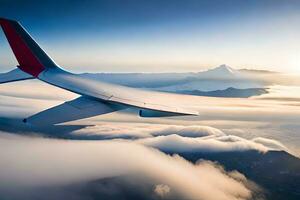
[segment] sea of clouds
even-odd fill
[[[0,169],[0,197],[18,199],[50,199],[54,196],[58,198],[70,197],[70,191],[61,189],[53,191],[53,188],[63,188],[69,185],[106,178],[123,176],[132,181],[136,181],[134,188],[149,182],[153,187],[153,199],[217,199],[253,199],[253,194],[261,190],[256,184],[250,181],[242,174],[237,171],[227,171],[217,163],[201,160],[193,164],[176,154],[183,152],[230,152],[254,150],[263,153],[272,150],[287,150],[287,148],[277,141],[264,138],[256,138],[249,140],[236,136],[226,134],[218,129],[205,126],[189,126],[145,124],[137,126],[136,124],[112,123],[111,124],[92,126],[78,130],[70,134],[68,139],[59,139],[44,137],[36,133],[21,133],[17,134],[1,132],[0,137],[0,158],[1,162]],[[80,192],[75,193],[76,198],[84,199]],[[102,136],[97,139],[89,140],[91,136]],[[168,156],[164,151],[170,152],[173,154]],[[78,135],[84,136],[77,140]],[[84,194],[86,198],[91,196]]]
[[[0,155],[1,164],[0,169],[0,195],[4,198],[13,197],[17,199],[24,199],[24,191],[31,191],[26,195],[29,200],[35,192],[48,187],[55,187],[82,182],[90,181],[103,178],[123,176],[142,177],[136,181],[157,183],[164,186],[158,186],[152,191],[160,196],[165,195],[160,193],[170,193],[173,191],[179,194],[182,198],[189,199],[250,199],[253,191],[257,187],[246,179],[243,175],[236,171],[226,171],[216,163],[208,161],[201,161],[194,164],[175,154],[172,157],[156,149],[165,147],[164,143],[173,142],[162,139],[158,144],[152,144],[151,139],[147,145],[145,139],[135,141],[123,140],[95,140],[91,141],[79,140],[52,139],[33,136],[16,135],[2,132],[0,136],[0,144],[1,148]],[[180,151],[184,148],[189,151],[196,149],[201,152],[205,147],[197,146],[188,147],[190,143],[183,140],[180,146],[172,145],[168,150]],[[209,151],[214,149],[213,144],[206,147]],[[231,151],[236,147],[232,141],[227,143],[232,144]],[[159,141],[161,136],[151,138]],[[46,193],[41,198],[47,199]],[[259,150],[267,150],[267,147],[265,147]],[[172,139],[175,135],[170,135]],[[249,146],[246,148],[253,148]],[[218,149],[222,151],[225,149]]]
[[[50,199],[57,198],[88,199],[93,198],[82,191],[82,187],[70,191],[69,186],[78,185],[108,178],[119,177],[126,177],[124,181],[136,191],[142,190],[144,185],[150,184],[151,192],[143,195],[150,199],[198,199],[213,200],[252,199],[260,188],[237,171],[227,171],[217,163],[201,160],[194,164],[176,154],[184,152],[240,152],[252,150],[263,154],[269,151],[286,151],[293,153],[287,140],[281,140],[282,136],[274,133],[281,131],[288,133],[294,129],[299,120],[300,109],[295,104],[299,103],[294,99],[286,99],[279,95],[283,88],[273,88],[275,94],[270,93],[264,96],[248,99],[219,99],[204,97],[191,97],[185,96],[180,102],[192,108],[199,109],[200,117],[192,117],[157,119],[144,119],[137,117],[134,111],[116,113],[50,128],[31,129],[22,123],[23,118],[42,110],[78,96],[34,81],[13,84],[1,85],[0,92],[0,197],[6,199]],[[117,192],[100,185],[101,190]],[[288,137],[294,137],[291,133]],[[170,152],[170,155],[163,152]]]

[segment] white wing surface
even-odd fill
[[[160,92],[142,90],[123,86],[106,83],[96,80],[90,79],[58,69],[50,69],[41,73],[38,78],[46,82],[59,87],[73,92],[82,95],[84,95],[100,99],[107,102],[118,103],[124,105],[131,106],[143,109],[148,109],[154,111],[167,112],[169,117],[172,113],[175,115],[199,115],[196,111],[186,109],[179,107],[175,104],[173,102],[177,101],[178,95]]]

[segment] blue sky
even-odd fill
[[[156,0],[149,1],[139,0],[81,1],[33,1],[12,1],[2,0],[0,10],[1,16],[19,20],[23,25],[51,56],[57,63],[70,70],[79,72],[83,71],[102,72],[141,72],[198,71],[225,63],[236,68],[252,68],[272,70],[287,72],[300,72],[300,30],[299,26],[300,18],[300,1],[282,0],[225,0],[202,1],[192,0],[179,1],[175,0],[168,0],[164,1]],[[16,62],[2,32],[0,32],[0,63],[1,71],[10,69]]]

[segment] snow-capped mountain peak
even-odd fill
[[[236,77],[241,74],[236,70],[229,66],[224,64],[221,65],[215,68],[202,72],[199,73],[200,76],[208,78],[219,78],[223,79],[232,78],[236,78]]]
[[[216,73],[214,74],[218,75],[231,74],[235,74],[236,72],[236,70],[229,66],[224,64],[221,65],[215,68],[207,70],[206,72]]]
[[[232,73],[233,74],[237,71],[235,70],[229,66],[224,64],[220,65],[220,66],[213,69],[212,70],[216,72],[219,71],[217,72],[227,73]]]

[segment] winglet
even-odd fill
[[[33,39],[25,29],[21,26],[19,22],[10,19],[0,18],[0,24],[12,49],[15,56],[19,64],[19,68],[25,72],[32,75],[32,76],[36,77],[43,71],[47,68],[58,67],[55,63],[40,47]]]

